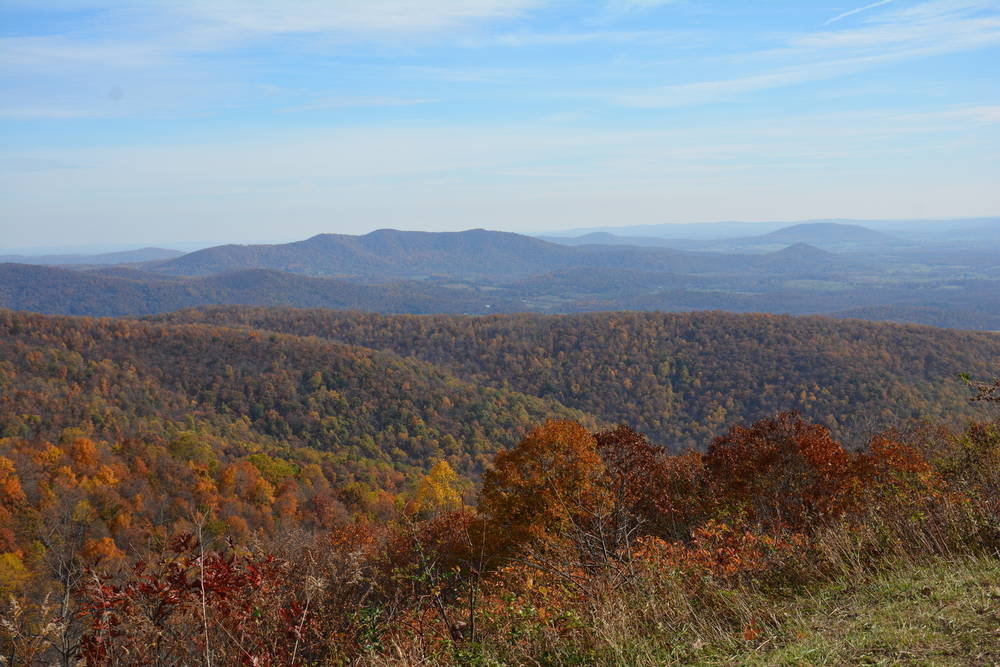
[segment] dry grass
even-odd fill
[[[704,650],[693,662],[712,664],[822,665],[919,664],[993,665],[1000,662],[1000,562],[993,558],[971,557],[958,560],[940,560],[918,567],[902,568],[860,583],[847,580],[835,582],[776,605],[771,616],[780,621],[762,631],[755,641]]]
[[[900,568],[875,575],[842,578],[783,596],[746,587],[710,587],[694,598],[683,594],[681,586],[661,581],[656,589],[608,598],[595,605],[585,627],[571,637],[522,636],[521,641],[489,642],[438,655],[382,657],[379,664],[554,665],[882,665],[991,665],[1000,664],[1000,561],[993,557],[969,557],[954,560],[936,559],[921,565],[900,563]]]
[[[557,665],[717,665],[1000,664],[1000,559],[993,539],[983,539],[984,508],[938,502],[923,507],[873,508],[872,513],[852,524],[840,524],[813,536],[809,548],[790,556],[786,566],[772,576],[720,579],[663,568],[648,569],[627,587],[604,588],[596,584],[591,593],[569,601],[574,623],[546,621],[523,607],[508,615],[503,631],[486,633],[482,641],[427,649],[421,656],[410,654],[380,659],[380,664]]]

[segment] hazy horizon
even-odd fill
[[[872,220],[858,219],[759,220],[724,220],[693,222],[654,223],[647,225],[602,226],[582,228],[567,228],[514,232],[534,237],[568,237],[609,230],[613,233],[620,231],[622,236],[632,236],[631,230],[643,227],[655,228],[675,226],[679,228],[710,227],[714,225],[755,227],[763,225],[776,229],[786,226],[824,222],[863,225],[867,223],[910,225],[917,227],[923,225],[939,223],[973,224],[985,220],[995,222],[1000,221],[999,215],[961,218],[885,219]],[[76,245],[46,245],[13,247],[0,247],[0,256],[20,255],[26,257],[40,256],[105,254],[147,248],[158,248],[189,252],[224,245],[278,245],[304,240],[310,237],[289,237],[240,241],[224,240],[198,242],[186,241],[168,241],[149,243],[142,245],[132,244],[96,243]],[[393,229],[397,228],[374,227],[357,235],[363,235],[379,229]],[[651,230],[648,236],[668,238]],[[731,235],[720,231],[718,238],[724,238]],[[407,229],[399,231],[434,231],[422,229]],[[471,228],[445,231],[470,231],[477,228]],[[317,232],[311,235],[338,232]],[[510,231],[499,229],[491,229],[488,231]],[[764,232],[747,231],[751,234]]]

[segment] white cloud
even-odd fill
[[[781,71],[726,80],[707,81],[658,87],[650,90],[623,95],[616,100],[620,105],[641,108],[663,108],[680,107],[713,102],[730,100],[740,95],[804,82],[816,78],[818,74],[812,67],[788,69]]]
[[[6,107],[0,106],[0,119],[12,119],[16,120],[31,119],[71,119],[104,118],[116,115],[108,112],[101,111],[62,107]]]
[[[1000,44],[1000,3],[981,0],[935,0],[871,18],[863,27],[846,30],[830,30],[794,36],[782,48],[738,55],[739,64],[767,69],[733,78],[672,84],[614,96],[615,102],[627,106],[650,108],[667,108],[733,100],[746,94],[829,79],[870,69],[879,65],[936,55],[973,50]]]
[[[824,25],[830,25],[852,16],[869,11],[876,8],[890,4],[896,0],[879,0],[879,1],[857,8],[844,12],[826,21]]]
[[[130,15],[145,21],[150,17],[181,16],[226,25],[250,33],[285,33],[339,31],[380,31],[399,32],[435,30],[457,26],[472,21],[500,19],[516,16],[541,4],[546,0],[44,0],[45,11],[101,11],[103,20],[127,19]],[[39,6],[37,0],[5,0],[8,6],[37,10]]]
[[[372,97],[370,98],[339,98],[318,100],[302,105],[282,109],[281,112],[299,112],[330,109],[338,109],[372,107],[403,107],[437,103],[439,100],[434,99],[412,98]]]
[[[264,0],[252,3],[245,0],[181,0],[171,4],[173,11],[188,15],[195,19],[226,26],[239,32],[252,35],[294,33],[406,33],[434,31],[456,27],[470,22],[510,18],[538,6],[540,0],[337,0]]]
[[[678,31],[655,30],[639,31],[611,30],[594,31],[534,32],[512,32],[462,39],[458,45],[469,47],[484,47],[497,46],[518,48],[522,47],[559,46],[597,42],[633,45],[643,43],[673,43],[689,39],[688,34]]]
[[[0,38],[0,70],[24,73],[30,71],[79,71],[85,68],[137,69],[177,64],[177,59],[197,54],[221,52],[252,41],[293,34],[338,43],[375,41],[384,43],[405,38],[419,38],[483,23],[517,17],[552,0],[125,0],[53,0],[44,7],[49,11],[97,11],[99,17],[82,23],[70,34]],[[23,0],[8,1],[32,10],[38,6]]]
[[[899,114],[894,120],[901,123],[909,123],[911,128],[915,124],[922,124],[926,127],[930,124],[942,124],[953,129],[966,128],[969,124],[986,125],[1000,125],[1000,106],[994,105],[969,105],[928,112],[916,112]]]
[[[791,42],[792,48],[807,51],[836,50],[840,51],[853,50],[857,52],[886,52],[892,48],[903,48],[921,54],[929,48],[939,52],[952,52],[977,48],[988,43],[1000,41],[1000,16],[975,17],[947,20],[880,24],[852,30],[816,33],[798,38]]]
[[[675,3],[679,0],[608,0],[608,8],[613,12],[623,12],[644,11]]]
[[[156,40],[82,40],[59,36],[42,36],[38,37],[0,37],[0,70],[22,72],[26,70],[41,71],[61,70],[66,68],[103,67],[138,69],[164,63],[170,48]]]

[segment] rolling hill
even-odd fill
[[[784,247],[806,244],[828,252],[867,255],[876,253],[897,251],[915,245],[860,225],[835,222],[810,222],[788,226],[759,236],[731,238],[705,242],[697,245],[687,244],[689,248],[715,252],[734,253],[759,253],[774,252]]]
[[[311,310],[211,308],[160,316],[157,321],[237,326],[312,336],[383,350],[435,364],[467,381],[546,398],[583,411],[607,422],[627,422],[669,448],[702,447],[730,424],[750,421],[784,410],[795,410],[861,445],[876,426],[921,417],[957,419],[985,413],[968,402],[968,390],[956,377],[963,372],[979,377],[995,376],[1000,355],[1000,339],[997,335],[823,318],[711,313],[601,313],[567,316],[500,315],[485,317],[425,316],[391,316]]]
[[[790,226],[756,237],[761,242],[772,242],[784,244],[804,243],[823,244],[849,243],[854,244],[890,244],[896,242],[892,237],[860,225],[828,222],[817,222],[813,223],[803,223]]]
[[[332,279],[316,278],[264,269],[242,270],[192,279],[158,275],[121,267],[84,272],[52,267],[0,263],[0,308],[55,314],[103,316],[134,316],[160,313],[203,305],[229,304],[314,307],[408,313],[485,313],[516,309],[516,304],[503,296],[471,288],[455,289],[429,283],[403,282],[380,286],[362,285]]]
[[[326,340],[202,325],[169,326],[133,321],[41,316],[0,311],[0,437],[58,440],[68,428],[95,438],[164,441],[187,429],[203,433],[206,446],[215,441],[219,457],[226,451],[262,452],[302,459],[301,449],[330,455],[320,458],[336,468],[341,482],[374,474],[369,468],[394,470],[409,474],[428,468],[436,459],[447,458],[456,469],[475,475],[498,448],[511,445],[530,426],[548,418],[594,419],[553,401],[462,381],[440,367],[413,359]]]

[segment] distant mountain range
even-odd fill
[[[482,230],[451,233],[406,232],[386,229],[359,236],[336,234],[321,234],[300,242],[276,245],[228,245],[200,250],[172,260],[151,265],[150,270],[173,275],[202,276],[236,269],[261,268],[315,276],[366,278],[376,280],[441,276],[484,277],[526,275],[537,272],[539,266],[564,266],[572,262],[573,250],[517,234]]]
[[[987,227],[982,237],[961,235],[925,244],[859,225],[836,222],[803,223],[756,235],[717,240],[686,240],[687,248],[663,247],[679,241],[596,232],[573,239],[544,239],[480,229],[445,233],[381,230],[360,236],[325,234],[294,243],[267,245],[226,245],[140,262],[136,258],[170,252],[152,249],[98,256],[75,256],[76,265],[48,266],[9,263],[0,267],[0,307],[49,313],[119,316],[146,315],[205,305],[295,306],[394,313],[568,313],[605,310],[675,311],[718,310],[796,314],[820,314],[998,330],[1000,326],[1000,243],[990,240],[988,221],[978,223]]]
[[[538,236],[543,240],[564,245],[576,246],[581,245],[620,245],[646,247],[672,247],[672,240],[667,238],[619,236],[608,232],[594,232],[578,236],[567,237],[553,236]]]
[[[779,243],[788,243],[809,242],[813,243],[840,242],[868,243],[872,242],[883,243],[891,243],[895,239],[884,234],[859,225],[836,223],[813,223],[809,224],[800,224],[787,227],[766,234],[761,238]]]
[[[0,255],[0,263],[19,263],[43,265],[80,265],[78,266],[128,264],[171,259],[182,256],[184,252],[162,248],[148,247],[135,250],[97,254],[78,254],[33,256],[25,255]]]
[[[171,260],[146,264],[146,269],[154,273],[178,276],[202,276],[247,268],[267,269],[298,274],[378,282],[389,280],[443,278],[496,281],[523,278],[553,271],[583,267],[595,269],[625,269],[660,273],[725,274],[763,270],[782,273],[799,269],[816,270],[815,253],[801,262],[805,247],[769,258],[756,252],[743,255],[685,251],[666,248],[639,247],[628,243],[566,245],[516,234],[477,229],[464,232],[434,233],[381,230],[361,236],[321,235],[299,242],[279,245],[223,246],[201,250]],[[828,238],[832,232],[804,228],[781,237],[767,238],[765,242],[773,251],[800,244],[799,238]],[[823,265],[828,268],[840,261],[835,254],[826,254]],[[855,229],[843,233],[853,239],[865,235]],[[842,263],[846,268],[856,263],[845,258]]]
[[[824,250],[839,252],[871,252],[909,247],[914,244],[859,225],[828,222],[818,222],[793,225],[756,236],[752,236],[705,240],[698,239],[618,236],[607,232],[596,232],[574,237],[542,237],[548,241],[570,246],[591,245],[620,245],[665,248],[680,250],[724,253],[753,254],[776,251],[790,245],[801,244],[812,244]]]
[[[300,274],[376,281],[449,277],[462,279],[499,280],[530,276],[547,271],[584,266],[608,268],[625,267],[638,270],[709,272],[733,265],[733,261],[751,264],[751,259],[721,261],[719,257],[696,256],[667,249],[595,246],[571,247],[517,234],[476,229],[463,232],[435,233],[381,230],[360,236],[324,234],[299,242],[277,245],[223,246],[201,250],[172,260],[147,264],[148,270],[169,275],[200,276],[238,269],[261,268]]]
[[[608,227],[578,228],[538,235],[547,239],[579,237],[599,233],[608,233],[620,237],[668,239],[672,242],[683,241],[714,241],[763,235],[790,227],[832,224],[862,226],[903,240],[921,242],[932,241],[936,242],[956,240],[967,234],[988,233],[993,239],[1000,238],[1000,217],[921,219],[820,219],[789,222],[789,221],[681,223],[652,224]]]

